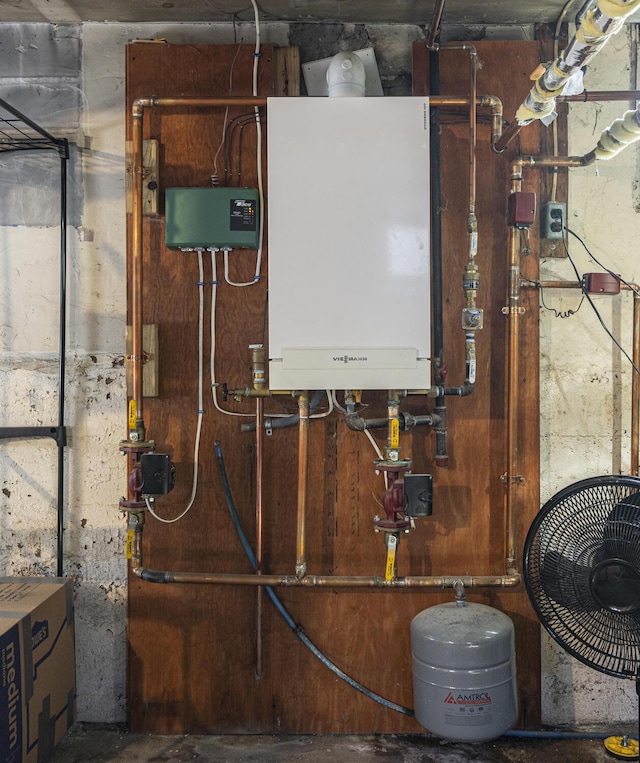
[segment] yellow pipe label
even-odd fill
[[[395,575],[395,567],[397,538],[393,535],[389,535],[387,551],[387,558],[385,574],[385,580],[389,581],[394,579]]]
[[[399,420],[397,419],[392,419],[390,423],[390,447],[395,449],[399,448],[400,433]]]
[[[126,559],[128,560],[132,559],[133,555],[134,544],[135,530],[128,530],[127,533],[125,555],[126,553]]]
[[[136,402],[133,398],[129,402],[128,421],[129,419],[129,430],[133,431],[136,429],[137,409]]]

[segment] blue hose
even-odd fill
[[[265,586],[265,591],[273,604],[286,623],[303,644],[308,648],[321,663],[349,685],[369,698],[390,709],[409,717],[416,717],[413,710],[393,702],[368,689],[343,671],[325,655],[319,649],[304,633],[301,626],[296,623],[271,587]],[[232,521],[245,552],[252,567],[256,572],[257,566],[255,555],[241,525],[240,519],[235,506],[228,479],[220,442],[216,440],[214,444],[224,494]],[[573,732],[513,730],[503,733],[507,737],[530,739],[604,739],[613,735],[609,733],[595,732]]]
[[[369,698],[390,709],[410,717],[414,717],[414,713],[411,709],[395,703],[373,692],[345,673],[318,649],[315,645],[304,633],[301,626],[297,625],[285,607],[271,587],[265,586],[266,593],[277,610],[290,628],[304,645],[308,648],[321,663],[349,685]],[[252,568],[256,571],[257,567],[255,555],[242,528],[232,495],[225,467],[220,441],[215,441],[214,445],[220,473],[224,494],[232,521]]]
[[[504,733],[504,736],[521,738],[542,739],[605,739],[613,736],[617,736],[616,734],[600,732],[586,732],[540,731],[516,730],[511,730]],[[629,736],[629,739],[636,739],[632,736]]]

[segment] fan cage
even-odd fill
[[[524,562],[524,578],[529,597],[543,626],[564,649],[580,661],[601,672],[618,677],[636,677],[640,666],[640,478],[626,476],[601,476],[574,483],[558,493],[543,506],[532,524],[525,543]]]

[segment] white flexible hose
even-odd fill
[[[198,399],[197,422],[194,450],[194,462],[193,467],[192,490],[188,505],[177,517],[170,519],[161,518],[151,507],[152,499],[148,496],[143,496],[149,513],[158,521],[169,524],[176,522],[184,517],[193,506],[197,493],[199,452],[203,417],[204,413],[203,406],[203,377],[204,355],[204,275],[202,250],[198,248],[199,282],[198,280],[199,303],[198,338]]]

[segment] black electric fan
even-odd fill
[[[524,578],[529,597],[543,626],[562,647],[581,662],[601,672],[615,677],[634,678],[640,702],[640,478],[625,476],[601,476],[580,481],[561,490],[542,507],[529,530],[524,550]],[[623,759],[638,759],[639,743],[626,736],[606,738],[605,747],[614,756]]]

